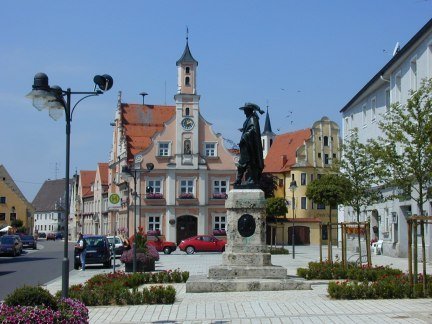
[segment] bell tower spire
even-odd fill
[[[266,118],[265,120],[264,129],[261,135],[262,144],[263,148],[263,157],[265,158],[268,153],[271,146],[272,145],[276,135],[272,130],[270,120],[268,109],[268,105],[267,107]]]
[[[199,144],[199,120],[200,122],[199,105],[200,97],[197,93],[196,80],[198,63],[192,56],[189,46],[189,31],[187,27],[186,32],[186,45],[182,55],[176,63],[178,74],[178,88],[177,93],[174,97],[176,104],[176,153],[176,163],[177,167],[189,169],[198,169],[199,153],[200,149]]]

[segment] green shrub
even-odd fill
[[[289,254],[289,251],[287,249],[280,247],[281,248],[277,247],[270,247],[269,249],[269,253],[273,255],[282,254]]]
[[[6,297],[4,301],[6,305],[13,306],[45,306],[57,311],[58,305],[57,299],[47,290],[39,286],[22,286],[24,287],[18,288]]]
[[[391,299],[414,298],[412,297],[423,298],[432,297],[432,276],[427,276],[427,293],[424,295],[422,283],[422,276],[419,274],[418,283],[413,286],[413,290],[415,291],[415,295],[413,295],[410,288],[409,277],[405,274],[396,274],[394,275],[385,275],[372,282],[352,280],[353,281],[346,280],[342,282],[337,281],[329,283],[328,292],[331,298],[338,299]]]
[[[311,262],[308,264],[309,268],[297,268],[297,275],[309,280],[314,279],[323,279],[327,280],[336,279],[348,279],[360,281],[374,281],[384,276],[389,276],[402,275],[402,271],[398,269],[393,269],[388,266],[371,267],[365,266],[359,267],[353,263],[348,263],[345,268],[343,266],[341,262],[336,262],[332,263],[325,261],[327,262]]]
[[[88,306],[117,305],[161,304],[167,304],[174,303],[176,292],[172,286],[162,287],[164,286],[153,286],[149,288],[144,288],[142,292],[138,290],[138,287],[144,284],[155,283],[184,282],[189,278],[189,272],[173,271],[166,271],[155,273],[139,273],[127,274],[120,272],[96,275],[88,280],[85,284],[76,285],[72,285],[69,290],[70,297],[81,301]],[[61,297],[60,290],[56,296]]]

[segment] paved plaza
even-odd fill
[[[186,293],[184,284],[174,284],[177,294],[176,302],[172,305],[109,306],[99,307],[90,307],[90,323],[374,323],[432,323],[432,299],[374,300],[331,300],[327,295],[327,281],[313,281],[312,290],[290,291],[212,293]],[[218,253],[200,253],[190,255],[177,251],[169,256],[161,254],[160,259],[156,266],[158,270],[178,269],[188,271],[193,275],[207,275],[209,266],[222,264],[222,255]],[[297,246],[294,260],[291,255],[272,255],[272,264],[286,267],[289,275],[295,276],[297,267],[306,267],[308,262],[319,260],[318,246]],[[381,255],[372,255],[373,265],[387,265],[407,271],[408,267],[407,259],[386,257]],[[70,284],[81,283],[98,273],[109,272],[109,270],[89,266],[85,272],[75,271],[70,272]],[[61,277],[45,285],[52,293],[61,289]],[[432,273],[432,266],[428,264],[427,271]],[[340,250],[334,249],[334,255],[340,254]],[[122,265],[119,270],[125,270]],[[326,255],[326,249],[322,252]]]

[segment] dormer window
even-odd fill
[[[186,77],[185,80],[185,84],[186,86],[190,86],[190,77]]]
[[[185,69],[185,73],[188,74],[190,73],[190,67],[186,67]]]

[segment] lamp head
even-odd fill
[[[154,164],[152,163],[148,163],[147,162],[146,167],[148,171],[152,171],[154,168]]]
[[[31,100],[34,107],[40,111],[44,109],[49,108],[47,105],[49,101],[56,99],[54,94],[50,90],[52,89],[49,87],[48,76],[44,73],[37,73],[34,78],[34,82],[32,86],[32,91],[26,95],[26,99],[27,98]]]
[[[290,188],[293,192],[294,191],[297,189],[297,185],[295,180],[293,180],[290,184]]]
[[[97,85],[101,91],[107,91],[111,89],[113,85],[113,78],[109,75],[105,74],[103,75],[97,75],[95,76],[93,82],[94,80],[95,85]]]

